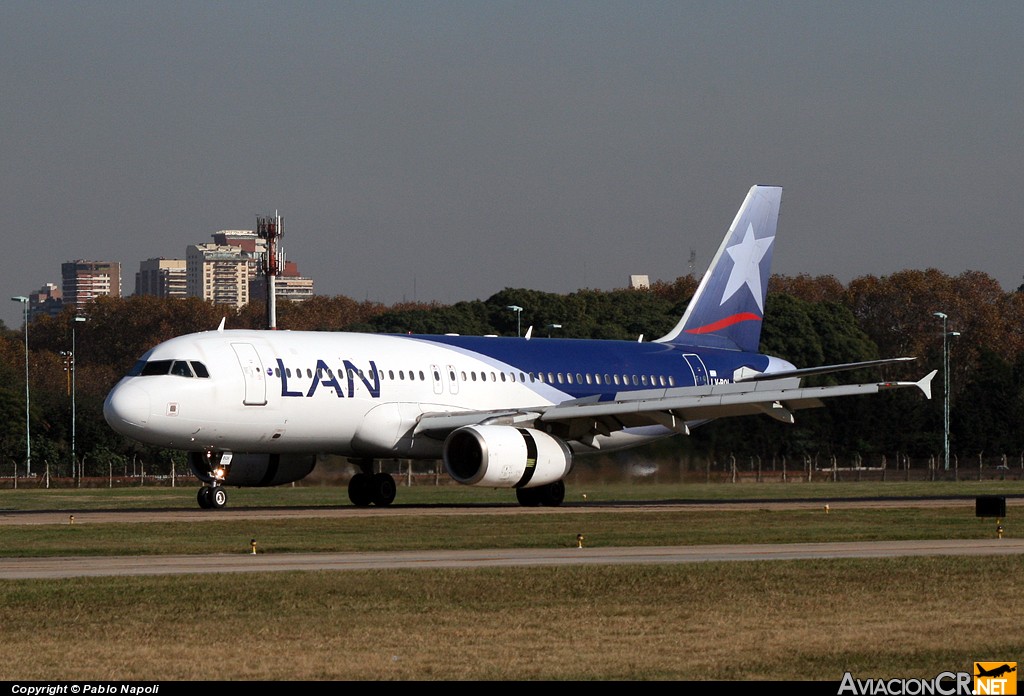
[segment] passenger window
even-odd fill
[[[576,375],[576,381],[578,384],[582,384],[583,382],[582,376],[579,372]]]
[[[669,376],[668,381],[670,386],[675,386],[675,381],[673,376]]]

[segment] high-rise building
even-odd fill
[[[249,280],[252,267],[255,263],[254,256],[238,247],[213,243],[188,245],[186,257],[186,286],[188,296],[197,297],[218,304],[232,305],[240,308],[249,303]]]
[[[223,246],[232,246],[237,247],[255,257],[266,252],[266,240],[259,237],[255,231],[249,230],[222,230],[212,235],[214,243]]]
[[[263,270],[268,241],[251,230],[221,230],[212,235],[213,243],[192,245],[187,248],[186,269],[186,291],[188,296],[198,297],[219,304],[230,304],[240,308],[248,303],[252,297],[263,299],[266,295],[266,279]],[[284,254],[279,251],[278,256],[282,272],[275,280],[276,297],[292,301],[301,301],[313,296],[313,279],[300,276],[296,263],[284,261]]]
[[[183,298],[187,296],[186,259],[169,259],[161,258],[151,258],[140,263],[140,270],[136,273],[135,284],[135,294],[153,296],[165,298]]]
[[[299,302],[311,298],[314,293],[314,286],[312,278],[300,276],[296,262],[286,261],[281,274],[275,278],[275,293],[277,298],[295,302]],[[250,283],[250,297],[256,299],[265,299],[267,291],[266,287],[267,279],[266,274],[258,273]]]
[[[75,260],[61,264],[63,303],[78,306],[85,305],[100,296],[121,297],[121,271],[119,262]]]
[[[47,283],[39,289],[41,290],[29,294],[29,314],[30,320],[34,320],[40,316],[56,316],[62,311],[63,305],[61,289],[55,283]]]

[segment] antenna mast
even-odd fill
[[[266,293],[267,329],[276,331],[276,277],[281,274],[280,252],[277,241],[283,234],[283,217],[275,212],[274,216],[257,216],[257,234],[259,238],[266,240],[266,250],[263,256],[262,268],[266,281]]]

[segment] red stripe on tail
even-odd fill
[[[744,321],[760,321],[761,317],[752,313],[746,312],[732,315],[716,322],[704,326],[686,330],[687,333],[696,334],[712,333]]]

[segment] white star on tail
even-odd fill
[[[735,294],[743,285],[747,285],[763,315],[763,285],[760,270],[760,262],[769,251],[774,241],[775,236],[755,239],[753,225],[749,224],[742,241],[725,249],[734,262],[721,302],[722,305]]]

